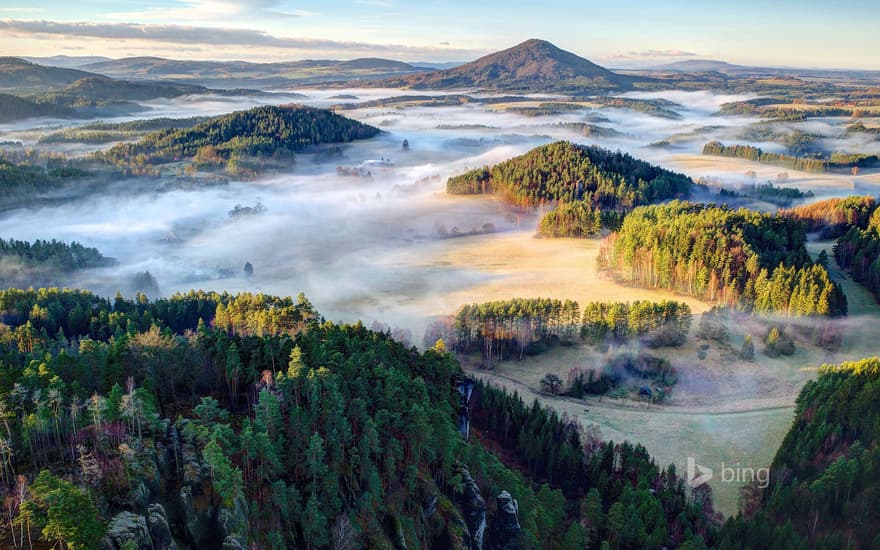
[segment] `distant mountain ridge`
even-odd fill
[[[479,88],[509,91],[529,91],[592,92],[628,89],[635,79],[615,73],[573,53],[561,49],[549,42],[538,39],[530,39],[511,48],[490,54],[471,62],[454,68],[423,73],[367,84],[379,86],[403,87],[415,89],[444,89]]]
[[[78,80],[96,75],[82,70],[74,69],[44,66],[14,57],[0,57],[0,90],[19,95],[29,93],[45,91],[49,89],[58,89],[66,87]]]
[[[19,57],[30,62],[49,67],[68,68],[78,68],[88,64],[111,60],[111,58],[100,56],[77,56],[56,55],[44,57],[26,56]]]
[[[328,81],[385,78],[420,72],[427,69],[404,62],[380,58],[358,58],[349,60],[319,59],[259,63],[237,60],[221,61],[180,60],[154,57],[131,57],[119,59],[112,59],[84,65],[82,69],[115,78],[146,80],[166,80],[198,84],[210,87],[248,87],[277,88],[311,84]]]
[[[718,73],[729,76],[739,77],[753,75],[793,77],[845,77],[863,79],[875,79],[880,78],[880,71],[876,70],[812,68],[751,66],[735,64],[720,60],[700,59],[689,59],[651,67],[645,70],[651,72],[702,73]]]

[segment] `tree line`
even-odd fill
[[[833,254],[838,264],[850,273],[854,280],[864,285],[876,298],[880,300],[880,209],[875,209],[864,229],[853,227],[839,238],[833,249]]]
[[[12,240],[5,240],[0,237],[0,258],[13,259],[28,267],[39,267],[69,273],[77,270],[107,266],[116,263],[113,259],[105,257],[95,248],[84,246],[76,242],[67,243],[55,240],[37,240],[32,243],[26,241]]]
[[[606,342],[622,342],[638,337],[651,347],[680,345],[686,340],[692,318],[690,308],[684,303],[672,301],[653,302],[639,301],[624,303],[589,302],[582,308],[576,301],[541,298],[518,298],[509,300],[465,305],[447,320],[435,324],[429,329],[426,339],[432,341],[442,337],[456,351],[465,353],[480,350],[486,360],[492,361],[538,353],[554,342],[569,341],[579,337],[595,344]]]
[[[832,281],[825,267],[812,262],[806,250],[804,229],[801,224],[787,218],[758,213],[745,209],[733,209],[674,201],[668,204],[639,207],[627,216],[619,231],[606,239],[600,252],[600,264],[625,281],[649,288],[664,288],[735,307],[746,312],[781,314],[787,316],[835,316],[847,314],[846,297],[838,284]]]
[[[851,196],[842,198],[833,198],[781,211],[780,215],[800,221],[805,224],[807,231],[812,232],[819,232],[821,238],[826,239],[839,237],[851,228],[865,229],[868,225],[869,221],[877,206],[875,198],[870,196]]]
[[[723,199],[742,197],[746,197],[771,203],[783,207],[791,205],[794,201],[815,196],[812,191],[804,192],[795,188],[781,186],[777,186],[770,182],[763,184],[753,184],[739,188],[736,191],[722,188],[719,192],[719,196]],[[780,178],[785,175],[781,173]]]
[[[726,145],[716,140],[705,144],[701,154],[744,159],[755,162],[780,166],[791,169],[809,172],[825,172],[833,170],[874,167],[880,164],[880,156],[867,154],[849,154],[835,153],[826,159],[767,152],[757,147],[742,144]]]

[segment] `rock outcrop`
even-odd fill
[[[521,528],[518,519],[518,502],[506,491],[502,491],[496,498],[496,511],[491,523],[489,538],[492,550],[519,550],[521,546],[520,539]]]
[[[173,539],[169,523],[165,509],[161,504],[153,504],[148,505],[147,522],[149,531],[155,550],[177,550],[177,545]]]
[[[483,540],[486,529],[486,511],[485,502],[480,493],[479,487],[468,470],[464,467],[459,467],[458,472],[462,479],[464,487],[462,493],[458,499],[460,508],[465,521],[470,538],[470,546],[472,550],[482,550],[483,546]]]
[[[146,516],[127,511],[121,512],[112,518],[108,526],[107,532],[101,543],[101,550],[128,550],[132,549],[141,550],[177,550],[178,547],[172,536],[167,517],[164,507],[158,504],[150,504]]]

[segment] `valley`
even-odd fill
[[[539,39],[439,71],[380,59],[291,63],[183,62],[161,59],[95,60],[77,69],[38,66],[7,58],[3,64],[35,75],[0,120],[0,239],[0,261],[0,405],[23,435],[6,434],[26,463],[86,484],[93,467],[135,478],[133,489],[108,474],[95,484],[94,515],[125,519],[127,495],[138,493],[137,514],[162,515],[175,548],[270,544],[327,547],[356,521],[361,546],[478,548],[467,538],[489,523],[488,548],[539,547],[546,528],[550,549],[589,528],[616,542],[626,529],[611,523],[613,506],[640,499],[658,510],[626,504],[641,524],[626,547],[734,548],[738,527],[760,529],[737,513],[750,506],[789,510],[740,478],[686,488],[689,458],[720,472],[723,465],[773,469],[775,477],[801,467],[803,484],[824,477],[832,456],[869,463],[877,448],[867,428],[828,439],[829,453],[806,465],[790,449],[815,443],[797,429],[815,429],[812,415],[833,383],[868,393],[876,348],[878,211],[871,199],[862,218],[845,218],[833,239],[814,232],[782,210],[842,197],[880,195],[880,143],[872,132],[880,98],[855,75],[792,82],[731,67],[614,72]],[[828,516],[819,531],[830,549],[847,527],[867,549],[874,513],[862,507],[858,521]],[[760,163],[723,149],[737,143],[769,153]],[[806,492],[793,477],[773,481],[794,502]],[[498,500],[475,519],[470,491]],[[505,517],[501,490],[515,492],[523,508]],[[777,540],[808,540],[803,517]],[[109,550],[125,549],[126,527],[114,526]],[[14,486],[12,459],[2,463],[0,482]],[[144,463],[154,464],[168,487],[152,482]],[[2,92],[16,91],[17,76],[0,77]],[[831,89],[843,99],[830,111],[822,99]],[[870,502],[874,485],[867,483],[853,501]],[[512,538],[499,526],[521,518]],[[784,156],[804,170],[772,165]],[[456,317],[469,304],[477,311],[470,320]],[[598,498],[598,517],[581,509]]]

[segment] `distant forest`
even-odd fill
[[[820,158],[795,156],[778,153],[771,153],[750,145],[725,145],[717,140],[704,145],[703,154],[717,156],[745,159],[750,161],[774,165],[801,171],[812,172],[824,172],[838,170],[850,170],[864,168],[871,168],[880,165],[880,156],[871,154],[852,154],[834,153],[827,158]]]
[[[327,110],[298,106],[263,106],[213,118],[197,124],[191,128],[162,130],[148,135],[135,144],[120,144],[97,156],[105,162],[136,174],[150,172],[152,164],[195,159],[199,163],[225,165],[239,157],[259,157],[288,156],[309,146],[327,143],[342,143],[376,136],[380,131],[376,128],[335,114]]]

